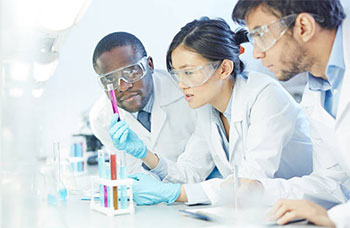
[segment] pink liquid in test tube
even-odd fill
[[[113,87],[113,85],[112,84],[108,84],[107,87],[108,90],[111,103],[112,103],[113,113],[117,113],[118,115],[118,121],[120,121],[120,115],[118,110],[116,98],[115,93]]]

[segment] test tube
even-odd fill
[[[111,176],[111,180],[117,180],[117,167],[116,154],[113,152],[111,152],[110,157],[110,162]],[[113,187],[113,203],[114,209],[118,210],[118,200],[117,187]]]
[[[112,84],[107,84],[107,87],[109,95],[110,100],[112,105],[113,111],[113,113],[117,113],[118,115],[118,122],[120,119],[120,114],[118,110],[117,103],[114,90]]]
[[[118,154],[119,160],[119,165],[118,169],[119,173],[119,177],[120,179],[124,179],[127,178],[126,170],[126,166],[125,162],[126,162],[125,158],[126,156],[124,151],[120,151]],[[110,100],[112,105],[113,111],[113,113],[117,113],[118,115],[118,121],[120,121],[120,114],[118,110],[116,98],[114,90],[112,84],[107,84],[107,87],[109,95]],[[120,190],[120,199],[118,199],[118,201],[120,200],[120,206],[122,209],[126,209],[127,207],[127,191],[126,186],[121,186],[119,190]]]
[[[105,162],[105,164],[106,178],[109,180],[111,180],[111,167],[109,162]],[[108,208],[109,208],[113,207],[111,205],[111,187],[107,187],[107,202]]]

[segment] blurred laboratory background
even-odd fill
[[[235,0],[181,0],[175,1],[153,0],[40,0],[0,0],[0,68],[0,194],[1,209],[0,218],[0,227],[19,227],[26,223],[29,228],[31,223],[29,214],[36,211],[21,211],[20,203],[36,201],[35,194],[40,195],[38,188],[42,184],[40,179],[41,165],[50,157],[55,157],[53,153],[57,148],[58,141],[60,151],[68,154],[77,153],[80,148],[77,138],[82,140],[85,152],[95,152],[101,145],[91,134],[88,118],[89,110],[98,97],[103,94],[92,66],[92,54],[97,43],[104,35],[117,31],[125,31],[135,34],[144,44],[149,55],[153,57],[155,67],[165,69],[165,57],[168,46],[176,32],[188,22],[203,16],[224,18],[235,30],[237,26],[232,23],[231,15]],[[305,83],[305,77],[297,77],[284,85],[299,102]],[[241,56],[247,64],[247,68],[269,73],[257,60],[252,59],[252,45],[245,44],[245,53]],[[18,212],[13,219],[8,218],[9,207]],[[12,201],[6,200],[16,194],[22,194],[22,198]],[[345,8],[349,8],[350,4],[348,0],[342,0]],[[17,216],[22,216],[20,220],[16,220]],[[9,223],[4,223],[5,216]]]

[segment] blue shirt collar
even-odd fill
[[[152,111],[153,104],[154,98],[153,93],[152,93],[147,103],[143,109],[143,111],[147,111],[145,112],[151,113]]]
[[[342,30],[342,26],[339,26],[337,31],[335,39],[333,44],[331,54],[327,65],[326,72],[327,75],[329,68],[334,67],[340,68],[344,70],[345,68],[344,56],[343,51],[343,41]]]
[[[318,77],[314,77],[311,73],[308,73],[309,85],[309,89],[315,91],[325,91],[329,89],[333,89],[337,87],[343,76],[343,73],[338,74],[338,70],[344,72],[345,68],[343,49],[342,26],[339,26],[337,30],[336,36],[333,44],[332,49],[329,60],[327,64],[326,71],[326,76],[328,81]]]

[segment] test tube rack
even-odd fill
[[[100,200],[95,198],[94,196],[91,196],[91,200],[90,207],[93,210],[100,212],[109,216],[119,215],[124,214],[134,214],[135,211],[133,202],[132,185],[134,181],[133,179],[126,179],[112,180],[96,177],[98,176],[93,176],[92,179],[92,188],[93,190],[97,189],[101,189],[97,186],[102,185],[106,186],[111,189],[114,187],[120,187],[125,186],[126,188],[126,196],[128,200],[128,204],[127,208],[123,209],[119,208],[115,209],[112,202],[111,207],[105,207],[101,205],[100,204]],[[109,197],[111,199],[113,199],[113,191],[108,191],[110,192]]]

